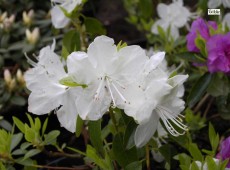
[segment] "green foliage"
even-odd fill
[[[84,17],[84,23],[86,30],[86,32],[92,36],[100,35],[104,35],[106,34],[106,30],[104,28],[101,22],[95,18],[88,17]]]
[[[65,59],[67,59],[67,56],[73,52],[75,51],[79,51],[81,48],[81,44],[80,35],[77,30],[71,30],[66,33],[65,34],[62,41],[62,57]]]
[[[212,76],[212,75],[207,73],[205,74],[198,79],[198,80],[193,86],[188,96],[187,102],[189,107],[191,108],[192,107],[197,103],[204,94],[206,92],[207,88],[210,83]]]
[[[199,115],[201,114],[194,114],[192,110],[188,108],[185,111],[185,119],[187,123],[188,127],[189,130],[192,131],[196,131],[201,129],[206,126],[205,123],[206,122],[205,118],[203,118]]]
[[[68,87],[73,87],[82,86],[80,87],[85,88],[88,86],[84,84],[79,84],[75,82],[71,76],[67,76],[69,77],[65,77],[60,80],[59,79],[59,83]]]

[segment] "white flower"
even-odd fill
[[[199,161],[195,161],[196,164],[200,170],[209,170],[208,167],[207,163],[206,162],[202,165],[203,164]],[[218,165],[220,162],[218,159],[213,158],[214,162]],[[230,170],[230,168],[225,168],[225,170]],[[192,170],[191,167],[189,168]]]
[[[229,29],[230,27],[230,13],[227,13],[224,17],[222,22],[224,27],[227,26]]]
[[[59,83],[59,80],[67,76],[62,64],[58,55],[54,53],[54,42],[52,47],[48,46],[41,49],[39,56],[37,58],[39,63],[30,62],[34,67],[26,72],[24,77],[25,77],[26,84],[27,88],[31,91],[28,102],[29,104],[28,110],[33,113],[39,115],[45,114],[50,112],[55,109],[59,120],[62,126],[71,132],[75,132],[77,115],[76,108],[74,101],[77,96],[78,92],[78,88],[70,88]]]
[[[158,26],[162,27],[162,28],[166,33],[167,31],[167,30],[170,26],[170,34],[174,39],[175,41],[179,36],[179,28],[180,28],[186,25],[187,22],[189,21],[193,14],[185,7],[183,5],[183,1],[181,0],[174,0],[173,3],[172,3],[168,5],[161,3],[158,4],[157,9],[158,16],[161,18],[155,22],[152,27],[151,31],[155,34],[159,34],[158,31]]]
[[[129,87],[128,85],[136,81],[136,76],[144,65],[148,57],[145,55],[145,51],[138,46],[130,46],[124,47],[119,50],[118,51],[113,39],[105,36],[99,36],[89,45],[87,53],[83,52],[74,52],[68,57],[67,62],[67,67],[74,71],[70,73],[76,82],[81,84],[85,84],[89,87],[83,89],[78,99],[76,100],[77,110],[82,119],[96,120],[102,117],[102,116],[109,108],[112,102],[115,107],[122,108],[125,103],[130,103],[125,97]],[[131,92],[136,93],[135,90]]]
[[[52,24],[53,24],[55,28],[64,28],[70,21],[70,19],[66,17],[61,8],[63,8],[67,13],[71,13],[75,8],[76,6],[81,4],[82,0],[51,0],[52,3],[54,3],[54,5],[51,10],[51,18]]]
[[[28,12],[24,11],[23,12],[22,16],[24,24],[29,25],[31,25],[32,22],[34,17],[34,10],[33,9],[31,10],[27,13]]]
[[[214,8],[219,7],[222,3],[225,8],[230,8],[230,1],[228,0],[209,0],[208,3],[208,8]]]
[[[178,132],[173,126],[173,124],[177,126],[182,130],[186,130],[187,127],[183,124],[181,118],[179,117],[183,117],[180,113],[184,108],[184,101],[180,98],[182,97],[184,92],[183,83],[187,78],[189,76],[185,75],[178,75],[168,79],[168,83],[171,87],[170,91],[165,95],[162,97],[160,102],[158,102],[157,106],[153,109],[150,118],[145,122],[140,124],[137,128],[135,134],[135,142],[136,146],[141,147],[145,145],[151,138],[155,132],[161,119],[169,133],[174,136],[182,135],[183,133]],[[164,92],[163,90],[162,93]]]

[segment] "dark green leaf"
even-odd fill
[[[137,155],[137,151],[135,147],[134,147],[131,149],[127,150],[125,145],[124,144],[123,136],[122,133],[119,133],[115,135],[113,141],[112,148],[115,159],[119,164],[120,166],[124,168],[125,167],[129,164],[135,161],[138,161]]]
[[[130,121],[126,128],[124,136],[124,144],[126,147],[126,149],[129,149],[133,147],[134,145],[135,147],[134,136],[137,125],[134,121]]]
[[[92,144],[98,152],[99,153],[104,157],[104,153],[105,155],[104,151],[102,138],[101,133],[101,120],[97,120],[99,121],[89,121],[88,126],[90,140]]]
[[[30,150],[25,154],[24,159],[25,160],[31,157],[36,155],[42,151],[37,149],[33,149],[31,150]]]
[[[75,134],[77,138],[78,137],[79,137],[82,131],[83,125],[84,125],[84,121],[81,119],[79,115],[77,117],[76,130]]]
[[[79,51],[81,48],[81,44],[80,37],[79,33],[75,30],[72,30],[68,32],[64,35],[62,43],[62,57],[65,59],[67,59],[67,56],[71,53],[75,51]]]
[[[189,145],[189,151],[192,156],[194,159],[195,160],[203,162],[201,161],[203,161],[203,157],[200,150],[199,149],[197,145],[198,144],[192,143]]]
[[[10,101],[11,101],[11,103],[16,105],[23,106],[26,104],[26,101],[23,97],[19,96],[13,96]]]
[[[10,150],[11,151],[19,144],[22,139],[23,136],[22,133],[20,133],[12,135],[11,141]]]
[[[183,53],[176,54],[174,55],[182,59],[190,62],[199,63],[205,63],[206,61],[205,59],[200,56],[198,55],[200,54],[189,52],[181,52]]]
[[[43,136],[46,130],[48,122],[48,116],[43,124],[42,129],[42,136]]]
[[[206,90],[211,80],[212,76],[212,75],[207,73],[205,74],[200,78],[198,80],[193,86],[189,94],[187,101],[190,108],[194,106],[199,100],[202,97]]]
[[[137,162],[133,162],[127,165],[124,169],[125,170],[142,170],[142,163],[138,161]]]
[[[143,0],[139,1],[140,13],[141,11],[141,17],[143,17],[145,19],[150,19],[152,17],[153,11],[153,1],[151,0]]]
[[[45,139],[45,141],[44,141],[46,145],[52,144],[56,143],[56,140],[59,135],[60,135],[60,131],[56,130],[54,130],[50,132],[46,135],[44,135]]]
[[[92,35],[105,35],[106,33],[106,31],[103,26],[101,22],[98,20],[94,18],[89,17],[85,17],[84,20],[84,22],[86,29],[87,32]]]

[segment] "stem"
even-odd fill
[[[146,144],[146,162],[147,170],[151,170],[150,163],[150,157],[149,150],[149,146],[150,145]]]
[[[63,152],[56,152],[48,151],[44,149],[41,151],[50,157],[63,157],[76,158],[80,158],[83,157],[79,154],[71,154]]]
[[[214,100],[214,98],[211,98],[210,102],[208,104],[207,109],[206,107],[205,111],[203,115],[203,117],[204,119],[207,115],[208,111],[209,111],[212,104]]]
[[[57,167],[42,165],[31,165],[31,167],[44,168],[48,169],[61,170],[89,170],[91,169],[87,166],[83,166],[71,167],[73,168],[69,167]]]
[[[200,109],[202,105],[203,105],[210,95],[209,94],[205,94],[203,98],[202,98],[194,109],[194,113],[198,112]]]
[[[113,111],[111,107],[109,109],[109,113],[113,123],[117,132],[118,132],[118,129],[116,119],[113,113]]]

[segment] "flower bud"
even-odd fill
[[[0,23],[2,23],[5,19],[7,16],[7,12],[5,12],[1,14],[0,17]]]
[[[14,77],[10,82],[8,88],[10,92],[14,90],[16,86],[16,81]]]
[[[32,32],[28,29],[26,29],[26,37],[27,41],[31,44],[36,44],[39,39],[40,35],[40,31],[39,28],[36,27]]]
[[[10,72],[7,68],[4,72],[4,79],[7,85],[9,85],[12,79],[12,77]]]
[[[9,18],[5,18],[3,22],[3,26],[4,30],[9,31],[14,23],[15,19],[15,15],[11,15]]]
[[[30,26],[32,24],[34,15],[34,10],[30,10],[28,13],[25,11],[24,10],[22,16],[24,24]]]
[[[19,84],[24,86],[25,82],[22,72],[20,69],[18,69],[16,74],[16,78],[19,83]]]

